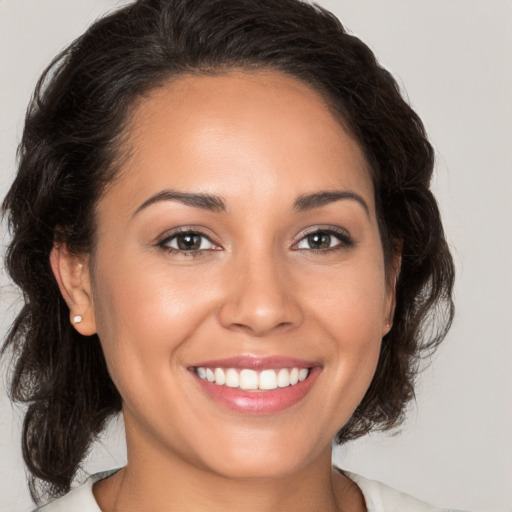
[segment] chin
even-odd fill
[[[227,478],[242,479],[275,479],[284,478],[299,471],[317,460],[327,458],[330,462],[331,452],[331,440],[321,442],[305,442],[304,437],[292,435],[288,432],[254,432],[246,436],[241,435],[225,438],[225,442],[217,443],[213,453],[213,449],[207,457],[207,465],[211,471]]]

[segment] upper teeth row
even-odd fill
[[[270,369],[263,370],[258,372],[250,369],[245,369],[239,370],[231,368],[229,369],[196,367],[196,373],[202,379],[220,385],[225,385],[232,388],[239,388],[243,390],[271,390],[297,384],[307,378],[309,372],[309,368],[283,368],[278,370]]]

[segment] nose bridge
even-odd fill
[[[256,249],[242,251],[234,257],[229,272],[230,276],[228,290],[220,309],[220,322],[227,328],[247,331],[256,336],[261,336],[277,328],[297,326],[302,319],[300,306],[293,294],[285,258],[278,257],[272,247],[260,247]]]

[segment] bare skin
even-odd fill
[[[319,478],[316,474],[311,478],[305,475],[305,482],[293,475],[289,478],[276,481],[226,481],[221,479],[217,482],[208,475],[199,474],[196,482],[191,481],[187,472],[187,478],[170,481],[149,483],[150,486],[158,487],[165,485],[168,490],[167,496],[156,494],[147,494],[146,485],[144,492],[134,493],[133,486],[138,487],[141,482],[136,478],[132,482],[124,468],[111,477],[95,484],[94,493],[101,510],[105,512],[115,512],[125,510],[144,510],[151,505],[151,510],[168,512],[188,510],[201,512],[216,511],[237,512],[241,510],[249,510],[253,512],[274,512],[292,507],[299,512],[310,512],[320,510],[330,512],[365,512],[366,508],[363,496],[356,484],[335,470],[325,478]],[[215,493],[204,493],[204,487],[216,489]],[[152,496],[150,501],[146,496]],[[157,495],[161,500],[157,501]]]
[[[112,378],[122,397],[128,454],[127,468],[94,486],[94,494],[103,512],[146,510],[183,511],[365,511],[364,498],[355,484],[331,468],[331,440],[357,407],[374,375],[383,335],[387,332],[395,295],[386,272],[375,210],[373,184],[361,148],[329,110],[322,97],[301,82],[275,72],[238,72],[215,76],[186,76],[159,88],[138,103],[125,140],[127,154],[117,180],[106,189],[97,207],[97,247],[93,258],[68,254],[64,246],[53,249],[51,264],[72,314],[84,317],[76,327],[83,335],[98,333]],[[309,367],[309,389],[301,399],[271,412],[259,413],[225,405],[205,392],[197,371],[203,362],[241,357],[259,358],[296,358]],[[191,250],[182,247],[192,236],[197,243]]]

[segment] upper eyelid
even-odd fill
[[[202,231],[195,229],[180,229],[170,233],[158,239],[155,245],[157,247],[167,251],[180,252],[180,253],[193,255],[194,254],[198,255],[207,251],[214,251],[223,250],[223,247],[215,241],[207,234]],[[171,243],[178,235],[187,233],[196,234],[206,239],[213,247],[209,248],[192,250],[180,249],[171,247]]]
[[[214,241],[214,237],[208,233],[202,228],[198,227],[192,227],[184,226],[182,227],[174,228],[165,232],[157,237],[156,242],[157,244],[161,244],[169,240],[178,235],[190,233],[199,235],[204,237],[214,244],[219,245],[218,243]]]
[[[204,237],[214,245],[221,247],[221,244],[215,240],[215,237],[207,233],[203,227],[182,226],[168,231],[157,238],[156,245],[164,246],[168,241],[181,234],[191,233],[199,235]],[[340,241],[343,242],[343,238],[348,239],[352,241],[352,237],[349,231],[338,226],[320,226],[322,225],[309,228],[302,232],[291,241],[292,248],[293,247],[306,237],[317,232],[323,232],[331,234],[335,236],[341,237]]]
[[[301,234],[292,245],[292,248],[300,243],[303,239],[312,234],[319,232],[328,234],[337,237],[341,245],[345,244],[346,246],[350,246],[354,244],[353,238],[349,232],[345,228],[331,226],[319,227],[317,226],[306,231]],[[322,249],[307,249],[313,251],[317,250],[322,251]]]
[[[319,232],[325,232],[331,234],[342,236],[352,239],[352,237],[349,231],[345,229],[340,227],[328,226],[315,226],[317,227],[310,228],[302,232],[300,235],[295,238],[297,242],[310,235]]]

